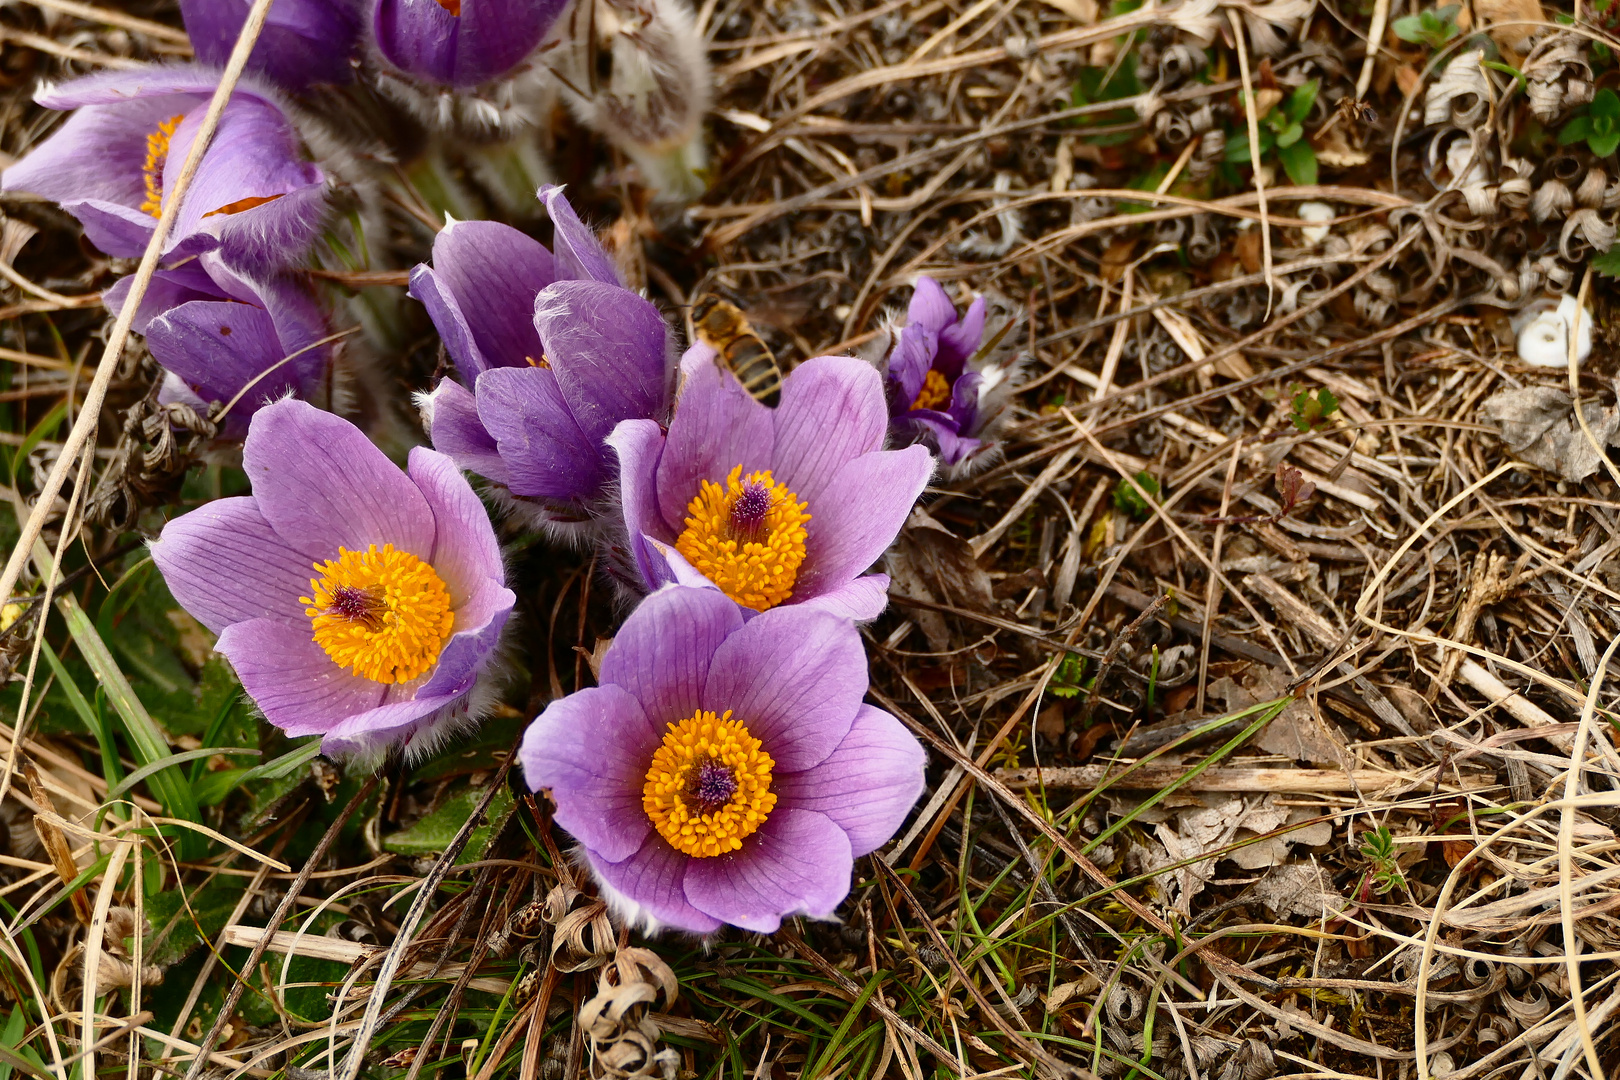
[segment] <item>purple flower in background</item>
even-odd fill
[[[352,81],[354,74],[351,62],[357,51],[361,16],[356,0],[276,0],[269,12],[267,22],[248,61],[248,70],[260,72],[270,81],[296,94],[316,84],[340,84]],[[179,0],[183,21],[199,62],[224,67],[252,4],[250,0]]]
[[[942,464],[955,467],[979,452],[985,446],[980,437],[1000,402],[989,400],[990,393],[1007,381],[1003,370],[982,371],[970,369],[969,361],[981,346],[986,320],[985,298],[977,297],[959,321],[957,310],[938,283],[926,276],[918,278],[907,314],[906,325],[894,331],[885,380],[895,436],[903,441],[924,443],[938,449]]]
[[[144,254],[169,190],[180,172],[218,81],[219,72],[195,65],[144,68],[91,75],[38,93],[36,100],[47,108],[75,111],[50,138],[0,175],[0,190],[30,192],[56,201],[81,222],[90,241],[109,255],[131,259]],[[191,184],[164,252],[169,261],[214,248],[240,264],[261,267],[285,265],[302,257],[318,229],[326,198],[322,170],[301,158],[296,134],[273,94],[252,80],[244,80],[225,107],[215,136]]]
[[[372,16],[373,33],[381,55],[393,66],[423,82],[461,89],[472,88],[510,73],[534,51],[565,7],[568,0],[375,0]]]
[[[243,465],[253,485],[253,495],[216,500],[169,522],[151,551],[177,602],[218,636],[217,649],[229,659],[246,690],[270,722],[292,736],[321,735],[323,753],[373,758],[395,745],[418,757],[454,727],[477,720],[491,697],[488,673],[515,596],[505,585],[501,553],[484,508],[453,461],[428,449],[414,448],[403,473],[347,421],[297,400],[283,400],[255,413],[243,450]]]
[[[286,276],[251,276],[228,265],[213,252],[156,273],[134,318],[134,330],[145,335],[149,352],[169,373],[158,399],[164,403],[181,402],[206,415],[210,402],[229,402],[241,396],[227,416],[220,434],[229,439],[243,438],[251,415],[263,405],[292,393],[311,402],[324,400],[331,355],[330,346],[315,344],[328,335],[323,309],[307,287]],[[120,312],[132,278],[123,278],[108,289],[103,301],[115,315]]]
[[[861,702],[869,681],[861,638],[851,621],[804,606],[778,608],[752,618],[716,590],[674,586],[653,593],[629,617],[603,658],[599,685],[552,702],[527,731],[518,755],[531,789],[549,788],[557,806],[556,820],[579,841],[604,898],[621,918],[651,930],[666,926],[707,934],[726,923],[758,932],[773,932],[789,914],[829,917],[849,891],[854,858],[875,850],[898,829],[923,788],[926,754],[894,716]]]
[[[501,487],[530,522],[561,526],[588,521],[615,470],[604,441],[619,421],[631,418],[663,418],[668,409],[670,373],[667,327],[653,304],[620,286],[610,259],[574,213],[558,187],[540,191],[555,224],[554,253],[511,226],[489,221],[452,222],[435,238],[432,266],[419,265],[412,274],[410,292],[425,305],[463,382],[444,379],[426,402],[434,448]]]
[[[713,350],[700,344],[681,360],[687,379],[667,433],[651,420],[626,420],[608,439],[619,455],[621,495],[629,548],[648,591],[670,582],[717,587],[746,608],[761,611],[783,604],[809,605],[853,619],[872,619],[886,606],[887,575],[861,575],[885,553],[927,482],[934,465],[925,448],[883,451],[888,418],[878,373],[852,357],[818,357],[800,364],[782,383],[780,404],[772,410],[749,396],[733,374],[716,363]]]

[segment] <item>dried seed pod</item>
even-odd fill
[[[1212,261],[1220,254],[1221,244],[1219,237],[1215,232],[1208,214],[1198,214],[1191,219],[1191,234],[1185,243],[1185,251],[1190,262],[1198,266],[1206,265]]]
[[[1562,258],[1572,263],[1582,261],[1588,248],[1600,252],[1605,252],[1614,245],[1616,238],[1616,226],[1603,218],[1596,210],[1583,208],[1575,211],[1566,221],[1560,234],[1559,251]]]
[[[1604,195],[1607,185],[1607,176],[1602,168],[1591,168],[1574,193],[1575,205],[1585,208],[1600,208],[1603,204]]]
[[[576,890],[564,885],[557,885],[546,897],[544,919],[554,927],[550,956],[553,964],[563,971],[572,972],[588,970],[602,966],[613,952],[615,941],[614,930],[605,904],[599,900],[586,898]]]
[[[1568,187],[1561,181],[1554,179],[1547,179],[1532,195],[1530,206],[1531,217],[1538,223],[1542,223],[1567,216],[1573,208],[1574,201]]]
[[[1505,993],[1500,995],[1500,1001],[1504,1011],[1522,1027],[1527,1027],[1536,1023],[1545,1017],[1551,1010],[1550,1000],[1546,992],[1538,985],[1531,985],[1521,997]]]
[[[1531,201],[1534,191],[1532,182],[1527,178],[1513,178],[1502,182],[1498,188],[1498,200],[1503,209],[1510,212],[1521,212],[1527,208]]]
[[[1142,1016],[1143,1004],[1142,995],[1133,988],[1125,985],[1116,985],[1109,994],[1106,1004],[1107,1014],[1116,1024],[1128,1024]]]
[[[1424,124],[1432,125],[1450,122],[1463,129],[1472,129],[1485,117],[1490,96],[1489,86],[1482,63],[1484,51],[1476,49],[1461,53],[1452,58],[1446,68],[1425,93]]]
[[[1193,134],[1190,118],[1186,115],[1166,108],[1154,117],[1154,135],[1157,140],[1171,147],[1181,147],[1192,138]]]
[[[1206,66],[1208,59],[1204,50],[1188,43],[1176,43],[1165,49],[1158,59],[1158,77],[1161,85],[1168,88],[1180,83]]]

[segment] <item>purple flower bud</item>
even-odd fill
[[[41,91],[35,100],[47,108],[75,111],[53,135],[0,176],[0,190],[30,192],[55,200],[80,221],[89,240],[109,255],[125,258],[141,257],[198,130],[220,73],[194,64],[96,74]],[[224,109],[215,136],[191,184],[164,250],[168,262],[215,248],[237,264],[258,267],[283,266],[301,259],[317,232],[326,200],[322,170],[300,156],[297,135],[273,93],[255,80],[245,79]]]
[[[181,401],[206,414],[210,403],[238,400],[227,416],[220,435],[236,441],[247,433],[250,416],[263,405],[291,394],[316,402],[324,401],[331,356],[330,346],[315,344],[327,336],[327,323],[320,305],[307,286],[285,275],[251,275],[231,267],[214,252],[156,273],[136,315],[133,328],[145,335],[149,352],[170,374],[159,400]],[[132,278],[123,278],[108,290],[103,300],[115,316],[121,309]]]
[[[566,6],[567,0],[375,0],[372,16],[373,33],[380,52],[388,63],[421,82],[461,89],[472,88],[507,75],[529,57]]]
[[[500,550],[484,508],[453,461],[428,449],[414,448],[403,473],[347,421],[300,401],[284,399],[255,413],[243,450],[243,465],[253,485],[253,495],[216,500],[169,522],[152,548],[152,556],[179,604],[218,636],[216,648],[230,660],[244,688],[271,723],[291,736],[321,735],[323,752],[373,760],[394,746],[417,758],[456,728],[476,722],[490,702],[492,660],[516,596],[506,587]]]
[[[625,540],[643,591],[670,583],[717,588],[746,608],[761,611],[785,605],[824,609],[846,618],[873,619],[886,605],[887,575],[865,573],[887,550],[933,472],[933,461],[924,447],[883,451],[888,422],[880,378],[870,366],[852,357],[819,357],[797,366],[782,383],[780,404],[773,410],[753,399],[708,346],[698,345],[681,359],[685,383],[667,432],[651,420],[625,420],[607,441],[618,453]]]
[[[489,221],[453,222],[435,238],[432,265],[415,269],[409,291],[427,307],[462,381],[443,380],[426,403],[433,445],[461,465],[504,488],[514,507],[533,523],[560,527],[577,526],[595,515],[614,470],[604,440],[621,419],[664,417],[668,409],[670,374],[668,330],[656,307],[620,285],[610,259],[572,211],[558,187],[541,189],[555,225],[554,253],[511,226]]]
[[[983,453],[988,444],[982,436],[991,428],[1012,384],[1008,368],[975,367],[969,362],[980,349],[986,322],[985,298],[977,297],[959,321],[957,310],[938,283],[925,276],[918,279],[907,313],[906,325],[894,331],[886,367],[885,382],[895,438],[900,441],[922,443],[936,449],[944,466],[958,466]]]
[[[248,69],[262,73],[267,80],[296,94],[316,84],[340,84],[352,81],[354,74],[352,62],[357,52],[361,17],[356,0],[276,0],[248,62]],[[224,67],[251,6],[250,0],[180,0],[181,14],[197,58],[202,63]]]
[[[651,931],[666,927],[706,934],[728,924],[759,932],[775,932],[786,915],[830,918],[849,891],[854,859],[877,849],[897,831],[923,789],[926,753],[892,715],[862,703],[869,680],[860,634],[849,620],[803,605],[780,608],[752,617],[717,591],[673,586],[650,595],[628,618],[603,658],[598,686],[556,700],[530,725],[518,754],[530,788],[549,789],[557,804],[556,821],[575,837],[605,900],[622,920]]]

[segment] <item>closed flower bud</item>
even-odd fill
[[[380,54],[391,66],[426,84],[467,90],[509,75],[531,55],[566,6],[567,0],[375,0],[371,28]]]
[[[361,20],[358,0],[276,0],[248,62],[248,70],[261,72],[267,80],[296,94],[316,84],[337,84],[352,81]],[[250,0],[180,0],[181,15],[199,61],[221,67],[226,63],[251,6]]]

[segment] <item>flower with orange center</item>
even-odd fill
[[[699,710],[692,716],[668,726],[668,730],[647,771],[642,796],[643,808],[657,830],[674,848],[691,857],[709,858],[740,849],[743,839],[754,833],[766,820],[778,799],[770,790],[773,761],[741,722],[733,720],[729,710],[717,718],[713,712]]]
[[[172,136],[184,118],[184,114],[177,114],[162,122],[146,136],[147,154],[142,170],[145,198],[139,209],[155,218],[161,215],[163,190],[162,179],[168,156]]]
[[[793,492],[774,480],[770,470],[756,471],[743,478],[741,465],[731,468],[724,485],[703,480],[699,494],[689,503],[685,529],[675,541],[676,551],[737,603],[762,612],[791,598],[799,569],[806,557],[806,524],[810,518],[806,503],[798,502]]]
[[[339,548],[339,558],[314,567],[324,576],[310,580],[314,596],[299,598],[314,625],[313,639],[338,664],[371,681],[390,684],[408,682],[433,666],[454,623],[447,587],[431,566],[413,555],[385,544],[380,552],[374,544],[365,553]]]

